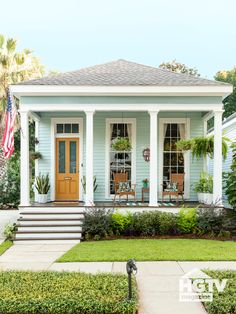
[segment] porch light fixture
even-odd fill
[[[143,157],[146,162],[149,162],[150,160],[150,149],[149,148],[145,148],[143,151]]]

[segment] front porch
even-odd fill
[[[183,138],[191,138],[195,136],[202,136],[206,133],[205,126],[209,117],[214,116],[215,120],[215,142],[214,175],[213,202],[218,204],[222,197],[222,172],[221,121],[222,111],[216,110],[204,115],[202,110],[197,112],[195,107],[187,114],[180,111],[161,111],[157,110],[143,111],[143,106],[140,106],[139,111],[131,111],[130,107],[123,111],[112,110],[114,112],[100,111],[97,105],[96,109],[83,112],[79,111],[56,112],[46,111],[27,111],[21,110],[21,127],[22,131],[21,142],[21,207],[31,206],[29,195],[29,141],[28,120],[30,116],[35,120],[36,136],[39,142],[35,149],[43,154],[42,160],[36,160],[35,167],[35,174],[48,172],[50,176],[50,192],[46,206],[59,203],[52,203],[56,201],[66,201],[70,203],[71,199],[61,199],[57,197],[57,183],[56,179],[58,166],[57,147],[58,140],[64,142],[69,136],[73,142],[78,139],[78,155],[75,159],[75,170],[77,174],[78,198],[74,199],[79,206],[124,207],[148,207],[152,208],[159,207],[172,207],[179,208],[183,203],[178,204],[167,199],[162,200],[162,184],[169,180],[171,173],[184,173],[184,204],[192,206],[191,204],[197,205],[197,196],[193,191],[192,185],[197,181],[201,171],[205,169],[205,160],[193,160],[189,153],[184,153],[168,150],[166,153],[165,141],[171,141]],[[112,177],[114,172],[127,172],[129,182],[136,185],[136,200],[117,202],[113,205],[112,200],[114,196],[114,185]],[[119,136],[113,134],[116,127],[119,133],[121,129],[126,131],[131,140],[132,148],[131,152],[115,152],[110,149],[113,136]],[[78,134],[58,133],[58,128],[67,124],[72,126],[78,124]],[[146,177],[149,181],[149,193],[144,195],[146,200],[142,201],[142,181]],[[177,128],[178,135],[171,139],[171,135],[165,135],[169,124],[173,128]],[[145,161],[143,157],[144,148],[150,148],[150,161]],[[99,188],[94,192],[93,181],[95,175]],[[86,176],[86,185],[84,191],[81,180]],[[65,159],[64,167],[70,163],[69,159]],[[116,156],[120,156],[117,162]],[[171,162],[168,156],[172,156]],[[58,151],[58,156],[62,153]],[[170,163],[166,167],[166,162]]]

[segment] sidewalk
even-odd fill
[[[136,276],[139,290],[140,302],[139,314],[207,314],[201,303],[193,303],[179,302],[179,278],[189,271],[195,268],[204,269],[231,269],[236,270],[236,262],[180,262],[160,261],[158,262],[137,262],[138,272]],[[53,262],[73,246],[73,244],[69,245],[53,245],[14,245],[0,257],[0,269],[5,270],[19,269],[20,270],[43,270],[66,271],[77,271],[93,273],[102,272],[109,272],[114,273],[118,272],[126,274],[126,262],[90,262],[68,263],[59,263]]]

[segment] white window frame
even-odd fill
[[[132,135],[131,139],[132,143],[131,166],[131,183],[134,184],[136,183],[136,118],[107,118],[106,121],[106,144],[105,165],[105,199],[110,199],[114,197],[114,195],[110,193],[110,140],[110,125],[116,123],[127,123],[132,125]]]
[[[56,172],[56,161],[55,142],[56,138],[78,138],[80,139],[79,143],[79,157],[80,161],[79,170],[79,177],[80,181],[83,176],[83,118],[80,117],[76,118],[69,118],[65,117],[67,118],[51,118],[51,201],[55,201],[55,194]],[[79,125],[79,133],[57,133],[56,130],[56,125],[59,124],[65,124],[68,123],[78,123]],[[80,200],[82,200],[83,191],[82,186],[82,185],[79,181],[79,192]]]
[[[163,159],[164,137],[164,124],[172,123],[181,124],[185,124],[185,129],[186,139],[190,139],[190,118],[160,118],[159,121],[159,181],[161,185],[163,182]],[[184,198],[189,200],[190,196],[190,152],[184,152],[185,156],[185,161],[184,170],[185,174],[184,187]],[[160,190],[159,195],[160,199],[162,196],[162,186],[160,186]]]

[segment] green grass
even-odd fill
[[[126,261],[130,258],[134,258],[139,261],[162,261],[166,260],[173,261],[217,261],[236,260],[236,242],[230,241],[222,241],[198,239],[120,239],[118,240],[112,240],[89,242],[83,242],[75,246],[61,257],[59,258],[58,262],[70,262],[93,261]]]
[[[13,244],[11,241],[7,240],[5,241],[1,244],[0,245],[0,255],[2,255],[6,250],[10,248]]]
[[[135,314],[138,306],[136,281],[133,278],[134,295],[131,301],[127,301],[128,284],[126,275],[110,274],[98,274],[94,275],[90,274],[71,272],[59,272],[45,271],[41,272],[19,271],[13,271],[9,272],[0,272],[0,314],[11,314],[15,313],[22,314],[30,313],[45,314],[70,314],[74,313],[79,314]]]
[[[216,289],[214,289],[213,298],[213,302],[205,302],[204,305],[206,309],[209,314],[229,314],[236,313],[236,271],[216,271],[204,270],[211,278],[216,279],[220,279],[220,281],[223,279],[228,279],[226,286],[223,292],[219,293]]]

